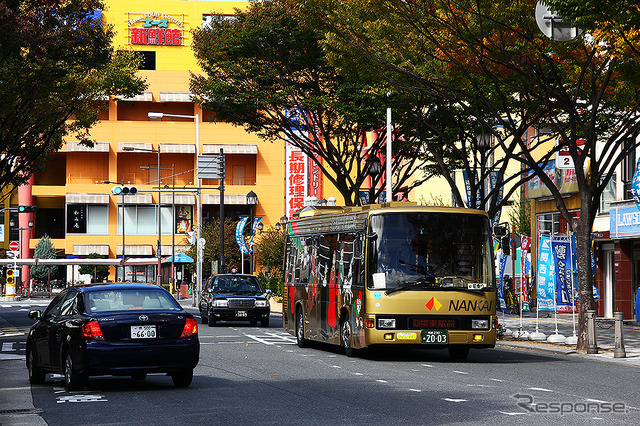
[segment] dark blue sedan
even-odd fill
[[[85,286],[70,287],[58,294],[43,313],[38,310],[29,312],[29,318],[38,320],[31,328],[27,337],[26,360],[30,383],[35,384],[44,383],[46,373],[64,373],[66,389],[71,390],[81,388],[88,376],[109,375],[127,375],[140,381],[150,373],[163,373],[171,376],[175,387],[188,387],[191,383],[194,369],[199,361],[198,327],[195,318],[181,307],[167,291],[158,286],[146,284],[98,284]]]

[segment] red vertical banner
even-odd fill
[[[308,157],[298,148],[288,143],[286,144],[286,159],[285,164],[286,170],[285,194],[286,200],[286,216],[289,217],[296,211],[304,207],[304,201],[307,194],[307,173]]]
[[[309,169],[308,184],[309,182],[308,192],[309,196],[314,196],[319,199],[323,198],[322,193],[322,172],[318,163],[322,161],[320,157],[316,156],[315,160],[309,159]]]
[[[527,286],[526,272],[526,268],[527,254],[531,244],[531,238],[523,236],[521,239],[521,285],[523,298],[523,302],[530,303],[529,294]]]

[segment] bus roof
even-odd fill
[[[414,202],[393,202],[388,203],[349,207],[339,206],[310,206],[298,211],[293,215],[292,224],[300,235],[320,233],[331,233],[364,230],[366,226],[366,221],[369,216],[374,214],[412,212],[418,211],[425,212],[437,212],[449,214],[460,213],[470,214],[487,215],[485,211],[455,207],[433,206],[419,206]]]

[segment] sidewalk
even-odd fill
[[[504,338],[498,341],[498,345],[550,351],[561,354],[572,355],[594,359],[625,363],[640,366],[640,325],[635,321],[623,321],[623,339],[626,358],[614,358],[615,342],[615,323],[613,319],[596,318],[596,342],[598,349],[598,354],[592,354],[580,353],[576,351],[576,346],[559,343],[550,343],[546,341],[532,341],[529,337],[531,333],[538,331],[545,334],[547,339],[553,335],[553,341],[562,341],[561,336],[568,337],[574,336],[574,329],[577,336],[577,313],[574,320],[573,314],[557,314],[557,318],[553,312],[541,311],[536,319],[536,312],[523,312],[522,317],[498,312],[499,324],[503,326],[506,331]],[[512,336],[510,332],[516,332]]]

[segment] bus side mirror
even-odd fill
[[[496,225],[498,226],[494,226],[492,230],[494,236],[499,237],[503,237],[507,235],[508,234],[508,230],[507,227]]]

